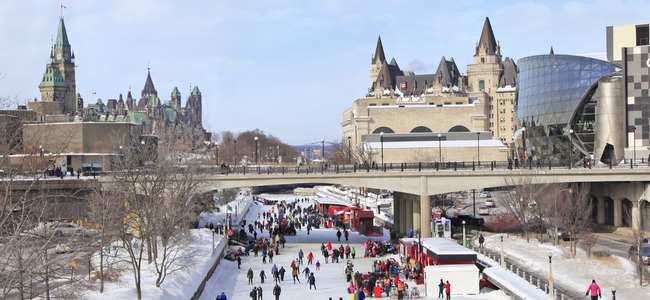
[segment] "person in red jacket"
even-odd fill
[[[307,257],[308,261],[308,265],[312,264],[313,260],[314,257],[312,252],[310,252]]]
[[[587,291],[586,294],[587,295],[591,297],[591,300],[597,300],[600,296],[601,298],[601,292],[600,287],[596,284],[595,280],[592,280],[592,282]]]
[[[449,281],[446,281],[445,287],[446,299],[449,300],[450,300],[450,289],[451,285],[450,285]]]

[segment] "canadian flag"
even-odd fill
[[[94,95],[96,95],[96,92],[91,93]]]
[[[62,4],[61,3],[61,8],[66,8],[67,10],[67,7]]]
[[[401,83],[400,87],[402,88],[406,88],[406,83]]]

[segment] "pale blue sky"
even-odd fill
[[[593,1],[316,1],[296,0],[179,1],[129,0],[97,1],[41,1],[4,1],[0,6],[1,72],[0,95],[14,97],[22,103],[27,99],[40,98],[38,87],[49,56],[51,41],[56,35],[61,3],[68,7],[63,12],[69,40],[76,56],[77,70],[77,90],[87,103],[116,98],[130,89],[138,99],[144,83],[149,62],[153,81],[161,99],[168,100],[174,85],[182,92],[184,106],[192,85],[198,85],[203,95],[204,127],[213,132],[228,130],[236,132],[258,128],[291,144],[340,140],[342,113],[355,100],[364,96],[370,84],[369,74],[371,57],[380,34],[387,57],[396,59],[401,68],[424,74],[434,72],[441,57],[454,58],[462,73],[471,61],[486,16],[490,18],[495,36],[501,45],[502,55],[519,59],[526,56],[547,53],[552,45],[557,54],[599,53],[605,57],[605,26],[649,23],[650,1],[603,0]]]

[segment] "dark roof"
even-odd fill
[[[487,54],[497,54],[497,45],[496,40],[493,33],[490,22],[488,17],[486,17],[484,25],[479,42],[476,49],[476,55],[478,55],[478,50],[481,45],[485,46],[487,50]]]
[[[422,75],[396,76],[396,83],[398,88],[405,96],[416,95],[420,95],[425,92],[425,91],[428,86],[432,86],[435,80],[435,74],[424,74]],[[402,84],[406,85],[405,89],[401,88]]]
[[[381,67],[377,79],[377,81],[373,83],[373,89],[375,89],[377,84],[383,88],[388,89],[395,89],[396,81],[396,77],[404,75],[402,70],[396,65],[391,65],[387,64],[385,60],[381,63]],[[380,82],[382,77],[384,78],[384,82]]]
[[[146,81],[143,89],[141,93],[141,97],[143,98],[147,98],[149,97],[147,96],[152,94],[157,96],[157,92],[155,88],[150,75],[150,71],[148,71],[148,73]]]
[[[378,57],[381,62],[382,62],[386,60],[381,40],[381,37],[379,36],[376,49],[375,54],[372,59],[372,63],[374,63],[377,59]]]
[[[444,56],[443,56],[435,73],[435,77],[438,79],[442,86],[448,87],[453,86],[458,86],[461,75],[453,59],[453,58],[449,61],[446,60]]]
[[[509,85],[514,87],[517,83],[517,67],[513,59],[506,57],[503,63],[503,70],[501,74],[499,83],[499,87],[503,87]]]

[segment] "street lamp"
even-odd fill
[[[548,253],[549,263],[549,294],[551,297],[551,299],[555,299],[555,294],[553,286],[552,266],[552,256],[553,256],[552,252],[549,251]]]
[[[464,220],[462,221],[463,229],[463,236],[462,245],[465,246],[466,240],[466,233],[465,229],[466,221]]]
[[[381,150],[381,159],[382,167],[383,169],[384,161],[384,154],[383,149],[384,135],[384,131],[380,132],[380,136]]]
[[[631,167],[632,169],[636,160],[636,126],[634,126],[633,129],[633,159],[631,163]]]
[[[352,159],[351,157],[351,136],[348,136],[348,160],[352,161],[350,160]]]
[[[501,253],[500,266],[503,268],[505,268],[504,251],[504,238],[503,233],[500,238],[501,238]]]
[[[232,141],[234,142],[234,162],[236,166],[237,164],[237,142],[236,140]]]
[[[254,137],[255,145],[255,161],[257,165],[258,163],[258,137],[256,136]]]
[[[477,132],[477,158],[478,166],[480,166],[480,132]]]
[[[277,152],[276,160],[279,165],[279,155],[280,157],[279,153],[280,149],[279,151],[279,145],[276,146]]]
[[[616,300],[616,286],[613,286],[610,288],[612,292],[612,300]]]
[[[439,144],[438,142],[439,146],[439,162],[442,162],[441,147],[441,140],[442,134],[440,133],[437,134],[438,138]]]
[[[321,155],[322,153],[322,158],[323,162],[325,161],[325,157],[324,142],[324,138],[321,139],[322,146],[322,150]]]
[[[525,168],[526,149],[525,135],[526,127],[523,127],[521,128],[522,132],[522,136],[523,154],[524,159],[523,164]]]
[[[573,131],[575,130],[571,129],[569,131],[569,139],[570,143],[569,148],[569,169],[571,169],[572,165],[572,147],[573,149],[572,140],[572,134],[575,132]]]

